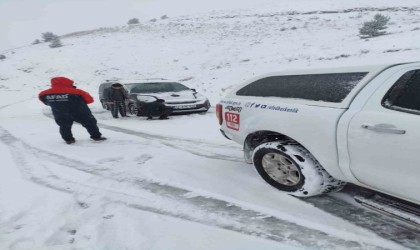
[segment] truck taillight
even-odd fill
[[[217,104],[216,107],[216,115],[218,119],[220,125],[222,125],[223,121],[223,114],[222,110],[223,108],[222,104]]]

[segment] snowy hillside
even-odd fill
[[[163,78],[179,81],[207,96],[213,105],[237,83],[263,73],[294,68],[312,68],[396,62],[417,61],[420,56],[420,5],[415,1],[358,1],[310,0],[295,1],[289,0],[253,9],[223,11],[142,21],[139,25],[123,26],[62,35],[63,47],[53,49],[42,43],[4,52],[6,59],[0,61],[0,151],[2,173],[0,177],[0,249],[282,249],[418,249],[420,239],[408,234],[401,238],[391,236],[400,229],[392,220],[384,220],[369,211],[362,214],[372,221],[356,216],[350,221],[344,215],[327,212],[315,201],[305,201],[283,194],[263,182],[251,165],[243,163],[241,147],[221,137],[213,108],[205,115],[197,114],[173,117],[169,120],[146,121],[143,116],[116,120],[96,102],[91,107],[103,134],[110,139],[102,143],[92,143],[83,127],[76,125],[72,128],[78,143],[69,146],[62,142],[49,109],[37,100],[38,91],[48,88],[50,77],[64,76],[74,79],[78,87],[88,91],[97,99],[98,84],[108,79],[130,79]],[[358,38],[359,27],[378,13],[389,16],[388,34],[370,39]],[[323,199],[324,207],[345,206],[350,202],[347,195],[338,193]],[[374,229],[377,222],[384,223],[384,231]]]

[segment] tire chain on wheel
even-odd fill
[[[346,183],[338,180],[331,176],[310,153],[310,152],[300,145],[296,143],[271,142],[260,145],[256,148],[253,153],[252,159],[254,159],[255,153],[262,148],[274,149],[279,151],[293,159],[297,164],[305,179],[303,186],[298,190],[289,192],[292,196],[307,197],[327,193],[341,190]],[[314,178],[318,178],[315,181]]]
[[[321,191],[322,194],[340,191],[346,184],[347,183],[336,179],[329,174],[321,165],[315,158],[311,153],[302,146],[297,144],[296,146],[297,150],[298,150],[307,157],[311,159],[316,164],[315,166],[323,176],[323,187]]]

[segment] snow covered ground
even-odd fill
[[[33,45],[3,53],[7,58],[0,62],[0,155],[2,159],[0,181],[0,249],[278,249],[420,249],[418,237],[408,241],[383,236],[371,227],[362,226],[361,219],[348,220],[322,208],[317,201],[337,201],[349,198],[343,193],[307,201],[282,194],[262,181],[252,166],[243,162],[241,147],[221,137],[213,108],[205,115],[198,114],[174,116],[169,120],[148,121],[141,117],[132,117],[116,120],[96,102],[91,107],[108,141],[97,143],[90,141],[84,128],[78,125],[73,128],[77,143],[67,146],[60,138],[49,109],[37,100],[37,92],[48,87],[52,76],[65,76],[75,80],[79,88],[89,91],[96,99],[98,84],[107,79],[137,79],[159,77],[180,81],[206,95],[214,105],[234,84],[259,74],[293,68],[324,67],[418,60],[420,53],[420,7],[416,1],[336,1],[331,0],[293,1],[289,0],[253,9],[223,11],[164,19],[128,27],[117,27],[62,37],[63,47],[52,49],[46,44]],[[387,35],[367,40],[358,38],[358,29],[364,21],[369,21],[378,11],[391,17]]]

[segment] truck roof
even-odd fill
[[[272,72],[265,74],[259,76],[258,78],[269,76],[288,75],[302,75],[317,74],[336,73],[359,72],[380,72],[390,67],[405,64],[418,63],[420,62],[402,62],[404,63],[381,64],[372,65],[350,66],[333,67],[317,68],[305,68],[295,69],[280,71]]]
[[[271,77],[280,76],[308,75],[321,74],[348,73],[367,73],[365,77],[354,87],[343,101],[338,103],[334,102],[319,101],[303,99],[299,99],[279,97],[252,97],[253,99],[261,101],[268,98],[273,98],[277,99],[281,102],[303,104],[307,105],[328,107],[335,108],[348,108],[355,96],[373,79],[386,69],[398,66],[402,66],[419,65],[420,62],[403,62],[401,63],[396,63],[372,65],[354,66],[339,67],[319,68],[308,68],[292,70],[288,70],[268,73],[256,77],[236,86],[228,95],[229,96],[241,99],[248,99],[252,96],[237,96],[237,91],[250,84],[260,79]]]

